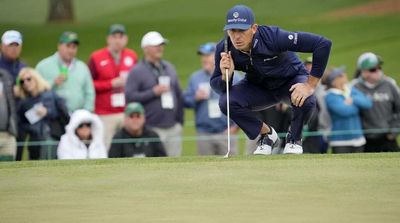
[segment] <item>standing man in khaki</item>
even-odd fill
[[[125,89],[125,93],[127,102],[139,102],[144,105],[146,115],[147,125],[153,129],[160,137],[166,150],[168,156],[180,156],[182,151],[182,141],[181,137],[182,133],[183,113],[183,101],[181,89],[177,77],[176,70],[172,64],[162,59],[165,45],[167,41],[160,33],[152,31],[146,34],[142,37],[141,45],[144,55],[144,59],[139,62],[132,70],[128,77]]]
[[[117,129],[121,128],[123,124],[125,103],[125,99],[124,88],[129,71],[134,67],[137,62],[137,55],[133,50],[126,48],[128,42],[128,38],[125,27],[120,24],[114,24],[110,26],[106,40],[107,42],[107,46],[92,53],[89,62],[89,68],[91,72],[96,92],[95,109],[95,113],[99,115],[105,126],[105,132],[104,141],[107,148],[110,148],[112,138]]]

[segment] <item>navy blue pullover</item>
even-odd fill
[[[331,41],[321,36],[309,33],[301,32],[289,32],[273,26],[259,26],[253,38],[250,55],[244,53],[234,48],[230,39],[228,37],[228,51],[230,51],[234,61],[235,69],[246,73],[246,79],[253,83],[269,89],[274,89],[278,88],[293,77],[297,75],[308,75],[307,71],[299,58],[295,52],[313,53],[313,62],[310,74],[318,78],[321,78],[325,69],[327,64],[332,43]],[[220,53],[224,51],[224,39],[217,44],[215,56],[215,69],[210,81],[211,86],[218,94],[226,91],[225,81],[220,78],[222,74],[219,66],[221,58]]]

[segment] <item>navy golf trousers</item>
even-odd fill
[[[256,84],[249,82],[246,78],[230,88],[230,117],[245,133],[250,139],[254,139],[259,135],[263,122],[256,117],[255,111],[262,110],[281,102],[291,103],[290,100],[291,93],[289,90],[291,86],[297,83],[303,83],[307,81],[308,77],[305,75],[297,75],[276,89],[268,89]],[[301,107],[297,107],[292,104],[292,113],[293,115],[291,121],[289,139],[295,141],[301,140],[303,125],[308,122],[309,119],[316,106],[316,97],[313,95],[307,98]],[[227,111],[226,102],[226,92],[220,96],[219,105],[222,112],[226,115]]]

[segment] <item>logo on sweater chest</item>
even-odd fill
[[[372,94],[372,98],[374,102],[381,102],[390,101],[390,95],[388,93],[380,92],[376,92]]]
[[[106,58],[105,60],[100,61],[100,66],[102,66],[102,67],[107,65],[109,62]]]

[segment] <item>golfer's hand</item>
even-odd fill
[[[229,80],[228,81],[232,78],[233,73],[234,69],[234,63],[231,55],[231,51],[228,52],[230,53],[224,53],[226,52],[221,53],[220,68],[222,75],[222,80],[226,81],[226,69],[228,69]]]
[[[300,107],[302,106],[307,98],[313,94],[315,89],[312,87],[307,83],[298,83],[293,85],[292,85],[290,89],[288,90],[293,93],[291,93],[291,101],[295,106]]]

